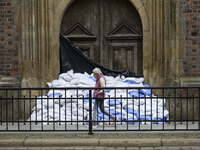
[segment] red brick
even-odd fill
[[[197,16],[198,18],[199,14],[200,13],[190,13],[190,16]]]
[[[9,26],[13,26],[14,24],[14,22],[6,22],[6,25]]]
[[[0,6],[6,6],[6,3],[0,3]]]
[[[11,75],[16,75],[16,76],[21,74],[18,72],[12,72]]]
[[[7,41],[0,41],[0,45],[7,45]]]
[[[198,64],[198,62],[196,61],[189,61],[189,64]]]
[[[197,21],[192,21],[189,23],[193,25],[196,24],[196,25],[200,23]]]
[[[13,61],[5,61],[5,64],[13,64]]]
[[[191,45],[190,44],[190,48],[199,48],[199,45],[193,45],[195,44]]]
[[[192,17],[186,17],[186,20],[192,20]]]
[[[15,39],[12,37],[6,37],[6,39],[4,40],[9,41],[13,41]]]
[[[4,33],[8,33],[6,34],[10,33],[14,33],[14,30],[12,29],[8,29],[4,31],[6,32]]]
[[[186,33],[186,36],[191,36],[191,33]]]
[[[8,49],[13,49],[15,47],[12,45],[6,45],[5,48]]]
[[[12,72],[14,70],[11,68],[7,69],[6,67],[5,71],[8,72]]]
[[[12,60],[18,60],[18,57],[12,57]]]
[[[8,6],[9,7],[5,7],[5,10],[14,10],[14,7]]]
[[[0,10],[0,14],[6,14],[6,10]]]
[[[13,41],[12,44],[14,45],[16,45],[20,42],[16,41]]]
[[[200,72],[199,69],[191,69],[189,72],[191,73]]]
[[[20,68],[20,65],[12,65],[11,68]]]
[[[15,27],[17,31],[18,30],[20,29],[20,26],[17,26]]]
[[[0,26],[0,29],[7,29],[7,26]]]
[[[191,28],[191,25],[186,25],[186,28]]]
[[[199,56],[199,53],[191,53],[190,56]]]
[[[0,32],[0,37],[6,37],[8,35],[1,33]]]
[[[0,22],[3,21],[7,21],[7,18],[0,18]]]

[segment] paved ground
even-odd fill
[[[14,125],[10,124],[12,123],[0,125],[0,131],[4,130],[0,135],[0,150],[65,150],[128,150],[191,150],[200,150],[200,133],[198,121],[193,123],[191,122],[187,124],[183,122],[182,124],[179,123],[163,124],[156,125],[156,124],[125,125],[117,125],[117,130],[121,130],[128,129],[136,130],[141,129],[142,131],[100,131],[103,129],[103,125],[98,126],[94,131],[94,135],[88,135],[88,128],[84,125],[52,125],[40,125],[42,124],[35,125],[33,122],[31,125],[31,130],[41,130],[42,128],[47,131],[31,131],[27,132],[24,130],[30,130],[30,124],[23,125],[22,122],[19,127],[16,123]],[[146,129],[151,129],[156,129],[169,129],[173,130],[174,128],[179,129],[194,129],[199,131],[144,131]],[[105,125],[103,130],[115,130],[114,125]],[[23,130],[18,132],[5,131],[8,130]],[[66,127],[67,131],[53,131],[53,129],[60,130],[64,130]],[[71,130],[82,130],[80,131],[73,131]]]

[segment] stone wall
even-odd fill
[[[14,7],[13,4],[13,0],[0,0],[0,76],[15,76],[19,77],[20,75],[20,64],[18,52],[18,45],[20,38],[20,27],[15,25],[15,23],[14,23],[16,18],[14,17],[15,13]]]

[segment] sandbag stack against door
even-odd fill
[[[115,78],[111,76],[105,76],[107,83],[107,87],[120,87],[123,89],[106,89],[106,98],[104,101],[104,106],[106,110],[110,111],[110,113],[117,116],[121,122],[118,122],[118,124],[133,124],[144,123],[151,123],[147,121],[152,119],[154,123],[160,124],[164,122],[165,124],[168,119],[169,112],[165,107],[165,99],[158,98],[152,94],[150,89],[142,89],[138,90],[137,87],[149,87],[149,85],[143,84],[144,80],[142,77],[138,78],[131,77],[127,78],[119,76]],[[75,121],[80,121],[79,124],[83,124],[83,121],[87,121],[84,124],[89,120],[89,91],[82,89],[75,90],[71,89],[67,90],[51,90],[44,96],[39,96],[36,102],[36,106],[32,109],[33,111],[28,121],[43,121],[43,125],[48,123],[44,121],[51,121],[47,124],[51,124],[55,121],[60,124],[78,124]],[[73,73],[73,69],[65,73],[60,74],[58,79],[52,81],[47,83],[50,88],[77,87],[79,88],[84,87],[94,87],[96,79],[93,76],[86,73],[83,74],[79,73]],[[98,121],[107,121],[111,120],[108,116],[104,114],[98,108]],[[60,121],[73,121],[75,122],[58,122]],[[96,100],[92,99],[92,104]],[[131,87],[136,89],[126,88]],[[106,125],[110,122],[105,122]],[[100,122],[97,123],[100,124]]]

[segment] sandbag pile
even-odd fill
[[[153,120],[153,123],[160,124],[165,123],[168,118],[169,111],[164,107],[165,105],[165,99],[158,98],[152,94],[150,89],[142,89],[138,90],[137,87],[149,87],[149,85],[143,84],[144,80],[142,77],[138,78],[130,77],[126,78],[122,76],[115,77],[109,76],[105,76],[107,83],[107,87],[120,87],[123,89],[106,89],[106,97],[104,101],[104,108],[112,114],[119,118],[118,124],[127,124],[150,123],[149,120]],[[44,125],[48,123],[44,121],[51,121],[47,124],[51,124],[54,120],[55,121],[60,124],[77,124],[76,120],[79,121],[78,124],[83,124],[83,121],[89,121],[89,90],[84,89],[80,89],[76,90],[72,89],[61,90],[51,90],[44,96],[39,96],[36,102],[36,106],[32,109],[33,111],[28,121],[43,121]],[[72,69],[66,73],[60,74],[58,79],[47,83],[50,88],[77,87],[77,88],[88,87],[94,87],[96,79],[93,76],[86,73],[74,73]],[[105,124],[109,124],[108,123],[113,120],[103,113],[98,108],[98,117],[97,123],[99,124],[103,123],[98,121],[106,121]],[[95,99],[92,99],[92,109],[94,104]]]

